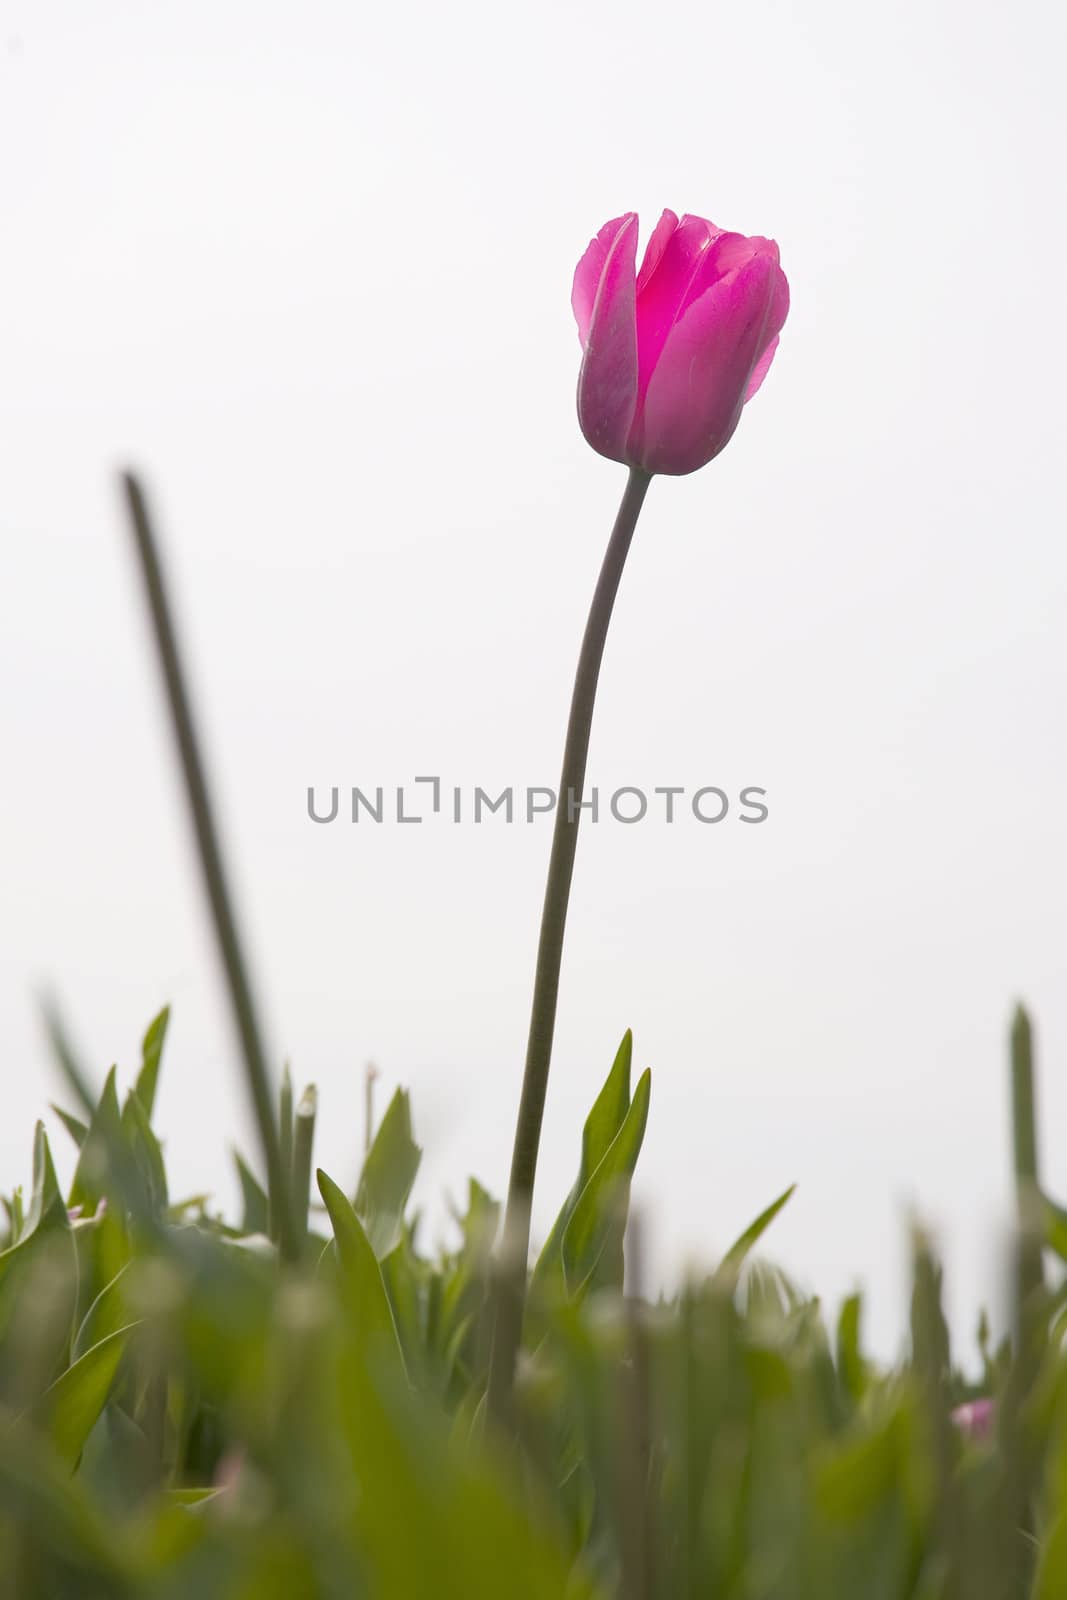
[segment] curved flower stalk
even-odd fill
[[[532,1196],[553,1039],[564,935],[597,683],[606,635],[627,554],[652,475],[685,475],[714,459],[738,426],[742,409],[766,378],[789,307],[788,287],[774,241],[729,232],[700,217],[664,212],[649,239],[639,273],[636,266],[638,218],[631,212],[606,224],[591,241],[575,272],[572,301],[583,351],[578,387],[578,421],[587,440],[599,453],[629,466],[629,476],[590,609],[573,689],[541,924],[525,1070],[517,1122],[498,1280],[488,1396],[490,1412],[502,1423],[509,1419],[515,1363],[522,1333]]]

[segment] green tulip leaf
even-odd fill
[[[626,1030],[608,1075],[587,1117],[583,1130],[579,1174],[558,1215],[539,1255],[533,1272],[532,1293],[563,1272],[562,1241],[578,1201],[600,1163],[605,1157],[624,1123],[630,1104],[630,1084],[633,1042],[631,1030]]]
[[[59,1119],[79,1150],[81,1149],[88,1134],[88,1125],[73,1115],[52,1102],[51,1109]]]
[[[333,1226],[335,1247],[345,1299],[350,1349],[359,1360],[371,1352],[395,1359],[402,1369],[404,1365],[399,1337],[379,1263],[366,1232],[351,1203],[340,1188],[320,1168],[316,1175],[319,1190]]]
[[[267,1193],[239,1153],[234,1150],[233,1155],[242,1193],[243,1209],[241,1232],[247,1235],[267,1235],[269,1227],[269,1203]]]
[[[795,1191],[796,1185],[792,1184],[758,1216],[742,1233],[727,1252],[717,1272],[721,1276],[737,1276],[750,1252],[774,1219],[787,1203]]]
[[[92,1115],[88,1131],[81,1148],[68,1200],[70,1207],[81,1206],[85,1214],[91,1214],[108,1191],[114,1152],[120,1148],[122,1140],[122,1125],[116,1083],[116,1071],[113,1066],[108,1073],[100,1099]]]
[[[355,1210],[363,1224],[376,1256],[381,1260],[393,1250],[401,1236],[404,1212],[421,1159],[421,1149],[413,1140],[409,1093],[399,1088],[392,1098],[365,1159],[355,1199]]]
[[[595,1273],[598,1282],[621,1288],[623,1277],[623,1239],[628,1209],[630,1184],[643,1141],[648,1115],[651,1075],[647,1068],[638,1082],[625,1119],[578,1198],[564,1232],[561,1245],[565,1283],[570,1294],[577,1293],[590,1284]]]
[[[170,1007],[164,1007],[148,1027],[142,1042],[142,1062],[135,1084],[137,1096],[149,1121],[153,1117],[161,1057],[170,1018]]]
[[[91,1347],[65,1371],[45,1393],[34,1409],[61,1458],[71,1467],[75,1466],[90,1432],[103,1410],[111,1391],[132,1325],[117,1331]]]

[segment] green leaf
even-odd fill
[[[1059,1509],[1043,1538],[1033,1592],[1033,1600],[1060,1600],[1067,1591],[1067,1511]]]
[[[1044,1243],[1062,1260],[1067,1261],[1067,1212],[1042,1191],[1040,1196],[1041,1208],[1044,1230]]]
[[[132,1325],[112,1334],[91,1348],[68,1368],[45,1393],[35,1409],[35,1414],[48,1433],[59,1455],[69,1466],[74,1467],[91,1430],[106,1404]]]
[[[35,1132],[31,1197],[15,1241],[0,1254],[0,1394],[5,1405],[15,1412],[31,1405],[65,1363],[75,1314],[78,1289],[78,1252],[68,1212],[59,1189],[43,1124],[38,1122]]]
[[[581,1163],[579,1177],[579,1193],[583,1190],[606,1155],[622,1126],[631,1103],[630,1082],[633,1046],[632,1031],[626,1030],[606,1080],[588,1116],[583,1130]]]
[[[481,1265],[489,1258],[498,1229],[502,1206],[473,1176],[468,1181],[468,1203],[466,1213],[457,1217],[463,1236],[463,1258]]]
[[[584,1561],[565,1549],[558,1524],[532,1508],[533,1492],[523,1493],[522,1479],[504,1450],[485,1449],[470,1440],[471,1428],[460,1423],[451,1436],[446,1416],[429,1408],[425,1400],[388,1383],[375,1382],[365,1366],[353,1364],[346,1371],[339,1398],[340,1413],[349,1419],[348,1438],[359,1486],[358,1516],[361,1548],[373,1577],[372,1594],[384,1597],[432,1597],[443,1600],[559,1600],[606,1600],[609,1589],[594,1583]]]
[[[238,1152],[234,1151],[234,1159],[241,1187],[243,1203],[242,1233],[251,1235],[268,1234],[269,1206],[267,1194]]]
[[[80,1484],[42,1439],[20,1429],[17,1443],[5,1440],[0,1452],[0,1511],[36,1534],[38,1548],[44,1543],[50,1558],[60,1556],[78,1571],[101,1576],[110,1586],[105,1590],[86,1584],[87,1593],[125,1595],[132,1591],[123,1553],[125,1547],[106,1526]]]
[[[354,1356],[362,1361],[368,1352],[383,1352],[391,1360],[394,1356],[402,1371],[404,1365],[397,1331],[379,1263],[364,1228],[351,1203],[337,1185],[320,1169],[316,1174],[319,1190],[333,1226],[335,1247],[345,1296],[350,1347]]]
[[[43,1122],[38,1121],[35,1128],[31,1201],[25,1216],[20,1236],[20,1242],[29,1238],[38,1230],[54,1225],[69,1227],[69,1219],[58,1184],[45,1128]]]
[[[750,1252],[774,1219],[787,1203],[795,1191],[796,1185],[792,1184],[747,1227],[730,1248],[720,1264],[717,1276],[736,1276]]]
[[[87,1134],[81,1149],[68,1200],[70,1207],[81,1205],[85,1214],[90,1214],[109,1188],[113,1153],[121,1147],[122,1129],[116,1082],[116,1069],[112,1067],[107,1076],[100,1100],[93,1113]]]
[[[126,1301],[128,1261],[96,1296],[85,1315],[73,1341],[72,1358],[76,1360],[107,1338],[130,1324],[133,1319]]]
[[[539,1287],[562,1270],[562,1240],[579,1198],[622,1127],[630,1104],[630,1080],[632,1060],[632,1031],[626,1030],[607,1078],[588,1115],[583,1130],[579,1175],[561,1209],[540,1253],[534,1269],[533,1282]]]
[[[87,1079],[79,1063],[55,999],[46,996],[41,1003],[43,1022],[57,1065],[77,1099],[87,1113],[92,1115],[96,1102]]]
[[[64,1110],[53,1102],[50,1102],[51,1109],[60,1120],[78,1148],[81,1148],[88,1133],[88,1125],[70,1113]]]
[[[168,1202],[166,1174],[161,1146],[151,1126],[148,1115],[137,1091],[131,1091],[127,1096],[122,1112],[121,1123],[127,1146],[133,1155],[134,1168],[140,1181],[141,1205],[151,1214],[157,1216],[166,1210]]]
[[[575,1293],[584,1288],[602,1265],[608,1282],[622,1286],[622,1247],[631,1181],[646,1130],[652,1074],[647,1070],[640,1077],[624,1121],[581,1193],[563,1235],[561,1246],[565,1281],[569,1292]]]
[[[59,1189],[44,1125],[40,1120],[35,1127],[33,1162],[33,1178],[30,1204],[22,1223],[17,1240],[0,1254],[0,1284],[16,1263],[24,1259],[35,1240],[54,1231],[70,1233],[70,1219]]]
[[[142,1063],[136,1081],[135,1090],[149,1122],[153,1116],[162,1051],[170,1019],[170,1008],[166,1005],[149,1025],[142,1042]]]
[[[395,1247],[401,1236],[404,1211],[421,1159],[421,1148],[413,1141],[409,1094],[399,1088],[393,1096],[365,1159],[355,1199],[355,1210],[362,1221],[376,1256],[381,1259]]]
[[[430,1342],[424,1320],[420,1290],[425,1269],[410,1247],[408,1240],[403,1240],[379,1264],[407,1369],[421,1384],[424,1379]]]
[[[836,1351],[836,1363],[841,1385],[854,1405],[860,1403],[867,1386],[867,1367],[862,1353],[860,1333],[861,1329],[862,1302],[859,1294],[855,1293],[845,1299],[841,1306],[837,1324]]]

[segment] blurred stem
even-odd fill
[[[1020,1004],[1014,1015],[1011,1033],[1011,1066],[1014,1163],[1020,1237],[1019,1290],[1023,1302],[1028,1301],[1043,1287],[1044,1280],[1041,1248],[1032,1028],[1028,1014]]]
[[[280,1148],[283,1165],[287,1171],[291,1169],[293,1145],[293,1095],[291,1073],[287,1062],[283,1069],[279,1098],[280,1118]]]
[[[310,1085],[303,1093],[296,1109],[292,1142],[292,1189],[298,1244],[301,1252],[305,1250],[307,1239],[314,1131],[317,1108],[317,1089]]]
[[[365,1070],[364,1085],[364,1156],[369,1155],[374,1136],[373,1115],[374,1084],[378,1076],[378,1070],[373,1062],[368,1062]]]
[[[287,1061],[283,1069],[279,1097],[279,1139],[282,1171],[291,1174],[293,1170],[293,1097],[291,1072]],[[271,1239],[277,1242],[279,1235],[279,1209],[277,1197],[269,1197],[269,1232]]]
[[[938,1540],[947,1562],[941,1593],[945,1600],[960,1600],[968,1591],[964,1584],[964,1563],[969,1555],[962,1534],[961,1510],[955,1475],[956,1442],[949,1411],[948,1386],[951,1374],[950,1338],[943,1310],[941,1269],[935,1261],[927,1237],[917,1230],[913,1242],[913,1284],[911,1314],[913,1367],[924,1403],[933,1463]]]
[[[1042,1352],[1046,1336],[1043,1320],[1044,1274],[1042,1256],[1043,1224],[1038,1172],[1032,1028],[1028,1014],[1020,1004],[1013,1017],[1010,1040],[1013,1144],[1018,1224],[1013,1259],[1014,1358],[998,1408],[998,1434],[1002,1472],[994,1558],[1001,1592],[1029,1592],[1033,1562],[1032,1541],[1036,1526],[1035,1501],[1041,1474],[1040,1458],[1027,1417],[1027,1407],[1038,1380]]]
[[[205,883],[245,1064],[246,1078],[259,1131],[267,1171],[269,1195],[278,1197],[278,1224],[280,1251],[283,1259],[295,1260],[297,1252],[291,1205],[289,1175],[282,1162],[272,1094],[245,962],[240,944],[198,740],[156,544],[141,485],[131,473],[125,473],[123,483],[185,783]]]
[[[577,840],[595,695],[606,637],[621,576],[650,479],[648,474],[631,469],[596,587],[582,643],[573,690],[542,915],[526,1061],[516,1129],[496,1293],[496,1309],[487,1398],[490,1413],[499,1423],[509,1423],[515,1366],[522,1333],[530,1225],[530,1211],[551,1056],[566,919]]]
[[[655,1587],[650,1485],[651,1439],[649,1357],[645,1326],[643,1240],[641,1221],[637,1215],[631,1216],[627,1238],[626,1280],[630,1291],[625,1303],[627,1360],[619,1365],[621,1445],[619,1497],[621,1567],[620,1600],[652,1600]]]

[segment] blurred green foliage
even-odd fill
[[[424,1250],[408,1203],[420,1158],[407,1094],[398,1090],[381,1121],[352,1196],[320,1171],[312,1189],[315,1094],[281,1090],[281,1144],[295,1187],[301,1260],[282,1266],[272,1234],[272,1197],[240,1157],[242,1224],[226,1224],[203,1197],[175,1204],[152,1122],[167,1012],[153,1022],[125,1096],[112,1070],[94,1104],[60,1036],[79,1113],[57,1113],[78,1152],[70,1193],[62,1195],[43,1124],[34,1133],[32,1187],[5,1198],[0,1260],[0,1595],[16,1600],[150,1597],[154,1600],[610,1600],[1063,1600],[1067,1595],[1067,1300],[1044,1286],[1041,1250],[1067,1251],[1065,1213],[1037,1190],[1029,1156],[1019,1189],[1034,1228],[1020,1242],[1014,1337],[993,1351],[982,1321],[982,1383],[968,1386],[953,1365],[941,1300],[940,1268],[926,1239],[916,1237],[909,1359],[882,1372],[863,1352],[861,1298],[850,1296],[830,1330],[819,1306],[753,1252],[792,1190],[773,1202],[707,1277],[654,1304],[641,1294],[639,1239],[630,1225],[628,1286],[623,1285],[629,1191],[649,1112],[648,1072],[631,1088],[632,1042],[627,1034],[583,1129],[577,1177],[533,1271],[517,1390],[518,1437],[495,1437],[483,1409],[500,1207],[473,1179],[449,1249]],[[996,1428],[978,1440],[951,1421],[952,1408],[979,1393],[995,1397]],[[1032,1115],[1032,1081],[1016,1047],[1017,1116]]]

